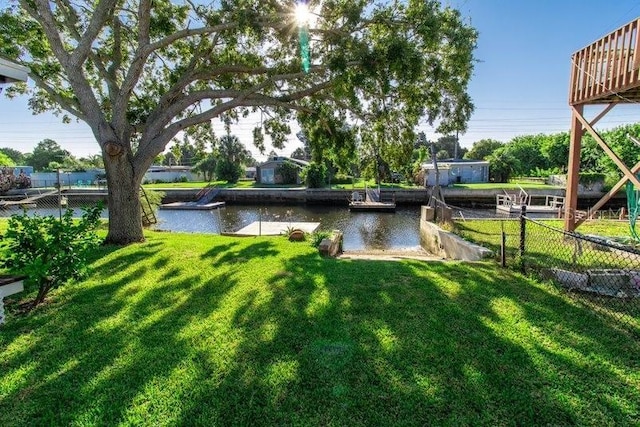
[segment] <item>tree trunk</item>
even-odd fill
[[[108,233],[106,243],[121,245],[144,241],[139,194],[139,189],[143,175],[136,172],[130,159],[130,154],[123,148],[121,153],[110,155],[107,149],[103,155],[107,177],[109,221]]]

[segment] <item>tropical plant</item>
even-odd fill
[[[311,234],[310,242],[311,246],[318,248],[323,239],[330,237],[332,232],[320,230],[322,231],[317,231]]]
[[[216,156],[212,153],[208,154],[196,164],[193,170],[197,172],[203,173],[205,181],[210,182],[213,178],[215,173],[217,162]]]
[[[506,146],[496,150],[485,159],[489,162],[489,169],[490,179],[495,182],[508,182],[509,178],[514,175],[517,170],[519,170],[519,160],[509,152]]]
[[[49,164],[52,162],[56,162],[61,165],[65,163],[65,161],[71,154],[66,150],[62,149],[60,145],[56,141],[49,139],[44,139],[35,146],[31,154],[27,155],[26,161],[37,171],[48,170]]]
[[[0,152],[8,157],[13,161],[15,165],[25,165],[25,155],[21,152],[18,150],[12,148],[6,147],[2,147],[4,148],[0,148]]]

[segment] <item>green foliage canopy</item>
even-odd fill
[[[473,143],[472,147],[469,151],[464,154],[464,159],[475,160],[484,160],[496,150],[504,145],[502,142],[496,140],[490,139],[483,139]]]
[[[51,2],[20,0],[0,13],[0,53],[29,67],[35,86],[19,85],[10,88],[9,95],[27,94],[34,113],[52,111],[68,122],[73,116],[88,123],[101,149],[109,183],[109,242],[122,243],[144,240],[141,224],[128,219],[138,217],[140,207],[135,194],[147,169],[177,134],[216,118],[238,121],[259,110],[264,118],[254,132],[255,142],[264,150],[264,135],[270,135],[272,144],[281,150],[291,129],[288,124],[296,111],[304,131],[317,127],[336,142],[309,141],[322,146],[336,162],[344,158],[343,145],[353,152],[355,136],[369,133],[377,137],[365,139],[381,145],[377,153],[393,166],[410,160],[411,150],[401,146],[413,144],[414,129],[421,119],[437,126],[440,133],[463,132],[474,108],[466,89],[472,74],[477,33],[454,8],[444,7],[437,1],[377,2],[370,0],[309,2],[315,20],[309,26],[311,61],[308,72],[302,71],[294,3],[275,0],[233,0],[203,4],[190,2],[176,3],[166,0],[112,0]]]

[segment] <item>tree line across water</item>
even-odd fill
[[[486,160],[490,162],[490,179],[495,182],[507,182],[510,178],[518,176],[543,177],[566,173],[570,141],[568,131],[554,134],[542,134],[517,136],[506,143],[492,139],[483,139],[475,142],[470,149],[460,147],[457,139],[453,136],[445,136],[432,143],[437,160],[459,158],[470,160]],[[382,155],[372,155],[365,149],[356,148],[342,164],[332,161],[332,156],[324,154],[322,162],[312,162],[313,143],[301,135],[302,146],[295,149],[291,154],[292,158],[311,161],[310,166],[302,174],[308,186],[317,187],[329,182],[337,182],[353,176],[385,182],[397,181],[399,176],[411,183],[419,182],[420,165],[431,160],[431,142],[419,138],[415,143],[411,158],[404,167],[392,168],[395,162]],[[224,180],[235,182],[244,175],[245,166],[255,166],[257,162],[241,140],[229,132],[218,139],[212,132],[204,135],[185,135],[179,140],[175,140],[170,150],[156,158],[156,164],[194,166],[194,170],[203,174],[205,180]],[[35,171],[53,171],[59,168],[76,171],[103,167],[101,156],[75,157],[52,139],[45,139],[36,145],[32,153],[24,153],[11,148],[0,148],[0,166],[32,165]],[[602,150],[592,136],[587,134],[583,137],[580,168],[582,173],[599,175],[607,182],[616,182],[622,174],[615,164]],[[631,140],[640,136],[640,122],[603,131],[601,135],[615,153],[628,165],[634,164],[640,157],[640,148]],[[283,164],[281,172],[287,183],[294,183],[297,178],[293,165]],[[269,155],[278,155],[273,150]]]

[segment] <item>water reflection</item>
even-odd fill
[[[267,206],[245,205],[227,205],[226,207],[212,211],[180,211],[160,210],[159,215],[159,223],[156,229],[185,232],[215,233],[236,231],[257,220],[268,221],[297,222],[319,222],[321,230],[340,229],[344,234],[344,250],[380,249],[394,249],[415,248],[419,246],[419,206],[398,207],[396,213],[350,212],[347,207],[337,206]]]
[[[224,208],[208,211],[197,211],[159,210],[158,215],[158,222],[156,229],[176,232],[211,233],[234,232],[256,221],[307,222],[319,222],[321,230],[340,229],[344,234],[344,250],[362,250],[373,249],[384,250],[413,249],[420,246],[419,229],[420,206],[399,206],[395,213],[350,212],[346,206],[313,206],[235,205],[229,204]],[[516,218],[518,214],[502,214],[494,209],[476,209],[474,210],[454,211],[454,217],[467,219],[478,218]],[[37,208],[28,210],[28,214],[51,215],[58,217],[59,213],[58,209]],[[22,208],[0,210],[0,216],[22,213]],[[82,215],[82,209],[75,207],[74,216]],[[109,218],[106,208],[102,214],[103,219]],[[533,216],[538,218],[546,216],[538,214]]]

